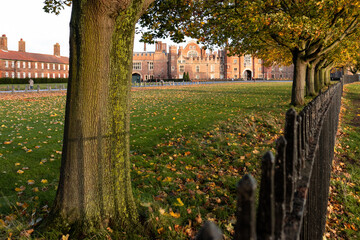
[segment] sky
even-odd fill
[[[44,3],[43,5],[44,0],[1,0],[2,4],[0,10],[0,35],[6,34],[8,41],[8,49],[18,51],[18,41],[22,38],[26,43],[26,51],[34,53],[53,54],[53,45],[59,42],[62,56],[69,56],[69,26],[71,11],[71,7],[67,7],[58,15],[45,13],[43,9]],[[135,36],[134,51],[137,52],[143,51],[144,44],[139,42],[140,36]],[[154,51],[154,45],[147,45],[147,51]],[[162,41],[175,46],[169,39],[161,40]],[[185,43],[179,45],[185,45]]]

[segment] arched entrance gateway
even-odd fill
[[[251,70],[245,70],[243,74],[245,80],[252,80],[252,74]]]
[[[140,80],[141,78],[140,74],[136,73],[133,73],[132,76],[132,83],[140,83]]]

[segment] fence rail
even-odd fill
[[[255,209],[256,181],[251,175],[245,175],[239,182],[237,186],[237,204],[236,215],[237,221],[235,228],[234,240],[261,239],[285,239],[292,240],[301,239],[322,240],[325,229],[326,215],[332,162],[334,153],[334,148],[341,102],[343,81],[331,86],[307,105],[298,115],[294,109],[287,110],[284,135],[276,141],[276,157],[269,151],[262,157],[262,170],[257,213]],[[214,237],[209,238],[204,236],[205,229],[201,229],[197,237],[198,240],[213,239],[223,239]]]

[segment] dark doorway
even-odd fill
[[[250,70],[246,70],[245,73],[245,79],[248,80],[252,80],[252,74]]]
[[[136,73],[132,74],[132,83],[140,83],[140,79],[141,79],[140,75],[141,74]]]

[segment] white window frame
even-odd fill
[[[17,63],[17,68],[19,69],[21,66],[21,62],[19,60]]]
[[[41,69],[44,69],[44,63],[41,63]]]
[[[26,74],[27,73],[23,72],[23,78],[26,78]]]
[[[15,72],[12,72],[11,74],[11,78],[15,78]]]
[[[31,72],[28,73],[28,78],[31,78]]]
[[[50,70],[50,65],[51,64],[47,63],[47,69]]]
[[[17,72],[17,78],[20,79],[21,77],[20,72]]]
[[[15,62],[13,61],[11,61],[11,67],[14,68],[15,66]]]
[[[8,68],[9,66],[9,64],[7,60],[5,62],[5,68]]]
[[[53,73],[52,76],[55,80],[55,73]]]
[[[210,72],[215,72],[215,65],[211,65],[210,68]]]
[[[31,62],[28,62],[28,68],[31,69]]]
[[[7,72],[5,72],[5,77],[8,78],[9,77],[9,73]]]
[[[152,62],[148,62],[148,68],[149,70],[153,70],[154,68],[154,63]]]
[[[195,70],[195,72],[200,72],[200,66],[198,65],[196,65]]]
[[[25,70],[26,66],[26,62],[22,62],[23,63],[23,67]]]
[[[142,62],[133,62],[133,70],[141,70],[142,68]]]
[[[183,65],[179,65],[179,72],[185,72],[185,66]]]
[[[53,70],[57,69],[56,68],[54,63],[53,66]]]
[[[38,63],[36,62],[33,64],[35,65],[35,69],[39,68],[38,67]]]

